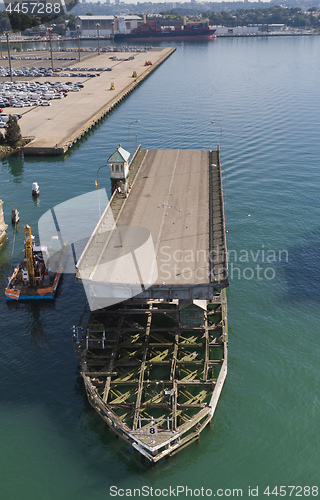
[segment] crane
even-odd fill
[[[33,244],[31,231],[31,227],[27,224],[24,228],[25,244],[26,256],[27,264],[28,278],[29,286],[35,286],[36,284],[35,271],[34,267],[33,254]]]

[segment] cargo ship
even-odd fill
[[[27,224],[24,228],[25,244],[25,255],[21,262],[16,266],[5,290],[6,299],[9,301],[33,300],[38,299],[53,299],[56,293],[64,268],[63,268],[66,255],[66,245],[61,246],[58,240],[54,240],[53,244],[50,248],[44,245],[36,245],[33,237],[31,233],[31,227]]]
[[[206,39],[216,38],[215,29],[209,26],[208,22],[202,22],[188,23],[183,25],[163,26],[157,21],[148,21],[148,22],[141,24],[136,28],[132,29],[130,33],[115,33],[114,36],[115,40],[132,40],[147,41],[151,39],[160,40],[183,40]]]

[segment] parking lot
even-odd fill
[[[55,99],[61,99],[67,97],[69,92],[79,92],[85,85],[81,82],[68,82],[64,83],[60,82],[46,82],[42,83],[38,82],[19,82],[11,83],[10,81],[0,82],[0,108],[2,111],[6,108],[22,108],[36,106],[47,106],[51,105],[51,101]],[[6,109],[8,113],[12,114],[12,110]],[[0,127],[1,125],[1,116],[0,118]]]

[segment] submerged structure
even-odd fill
[[[227,372],[227,347],[228,343],[226,290],[228,279],[225,219],[219,151],[178,150],[174,151],[139,151],[130,165],[128,180],[131,186],[130,194],[116,190],[77,264],[78,275],[84,283],[91,308],[74,329],[74,343],[76,354],[81,358],[81,371],[89,401],[111,429],[152,462],[173,454],[198,438],[202,430],[213,417]],[[136,236],[138,227],[146,231],[140,239],[132,238],[131,228]],[[110,214],[113,215],[114,224],[110,226]]]

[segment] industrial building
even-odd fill
[[[78,28],[80,37],[109,37],[118,32],[125,33],[129,33],[132,29],[137,27],[139,22],[143,22],[142,18],[136,15],[123,15],[119,16],[107,15],[99,15],[95,16],[89,15],[81,15],[76,17],[75,23]]]

